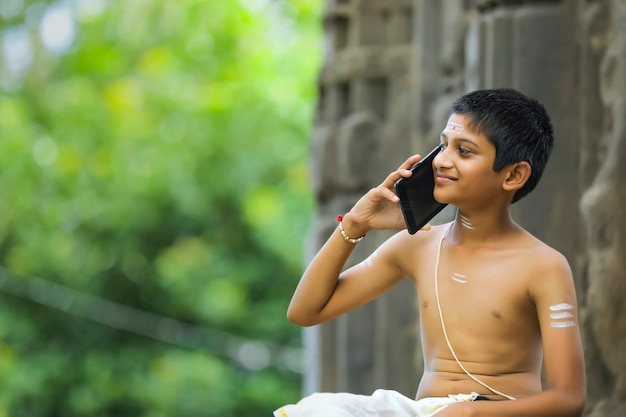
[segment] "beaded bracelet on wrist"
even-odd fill
[[[352,238],[348,236],[343,227],[342,221],[344,217],[340,215],[336,218],[339,223],[339,229],[342,236],[345,241],[350,243],[355,244],[359,243],[365,236],[364,234],[363,236],[356,238]]]

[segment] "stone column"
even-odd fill
[[[317,201],[315,239],[309,251],[309,259],[336,227],[336,215],[346,213],[360,196],[377,184],[408,155],[410,147],[409,103],[411,96],[411,77],[413,26],[413,3],[408,0],[328,0],[324,17],[326,56],[319,78],[319,104],[313,136],[313,182]],[[417,347],[416,321],[414,304],[415,293],[401,286],[378,300],[331,322],[305,330],[308,369],[305,380],[305,391],[346,391],[368,394],[380,386],[398,389],[411,397],[414,393],[419,375],[403,372],[408,367],[413,368],[412,358]],[[352,264],[365,258],[390,234],[386,233],[372,233],[358,246],[348,263]],[[388,322],[389,317],[399,318]]]

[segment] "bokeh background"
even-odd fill
[[[321,2],[313,0],[62,0],[56,1],[0,0],[0,416],[111,416],[122,417],[271,415],[271,410],[300,397],[302,365],[300,330],[285,320],[285,309],[303,265],[303,247],[313,208],[308,165],[309,135],[316,103],[315,78],[320,65]]]

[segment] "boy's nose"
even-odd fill
[[[450,161],[448,157],[448,147],[444,147],[435,157],[433,161],[433,167],[437,169],[440,168],[446,168],[450,166]]]

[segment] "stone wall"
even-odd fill
[[[427,151],[437,142],[452,100],[470,90],[505,86],[520,89],[544,102],[555,123],[556,144],[552,159],[538,188],[514,207],[514,217],[536,235],[561,251],[570,261],[578,289],[589,386],[588,416],[626,416],[626,304],[620,301],[626,294],[626,216],[621,204],[626,204],[625,165],[620,163],[626,156],[626,2],[615,0],[514,1],[510,0],[327,0],[323,22],[325,33],[325,60],[319,76],[319,102],[312,140],[312,174],[317,206],[312,242],[307,254],[310,258],[336,226],[335,215],[343,213],[368,189],[377,184],[410,153]],[[368,394],[380,386],[414,396],[422,371],[417,311],[413,286],[407,282],[369,305],[324,325],[304,330],[307,359],[305,391],[347,391]],[[357,247],[350,262],[362,260],[390,234],[373,233]],[[446,209],[435,221],[448,221],[452,213]]]

